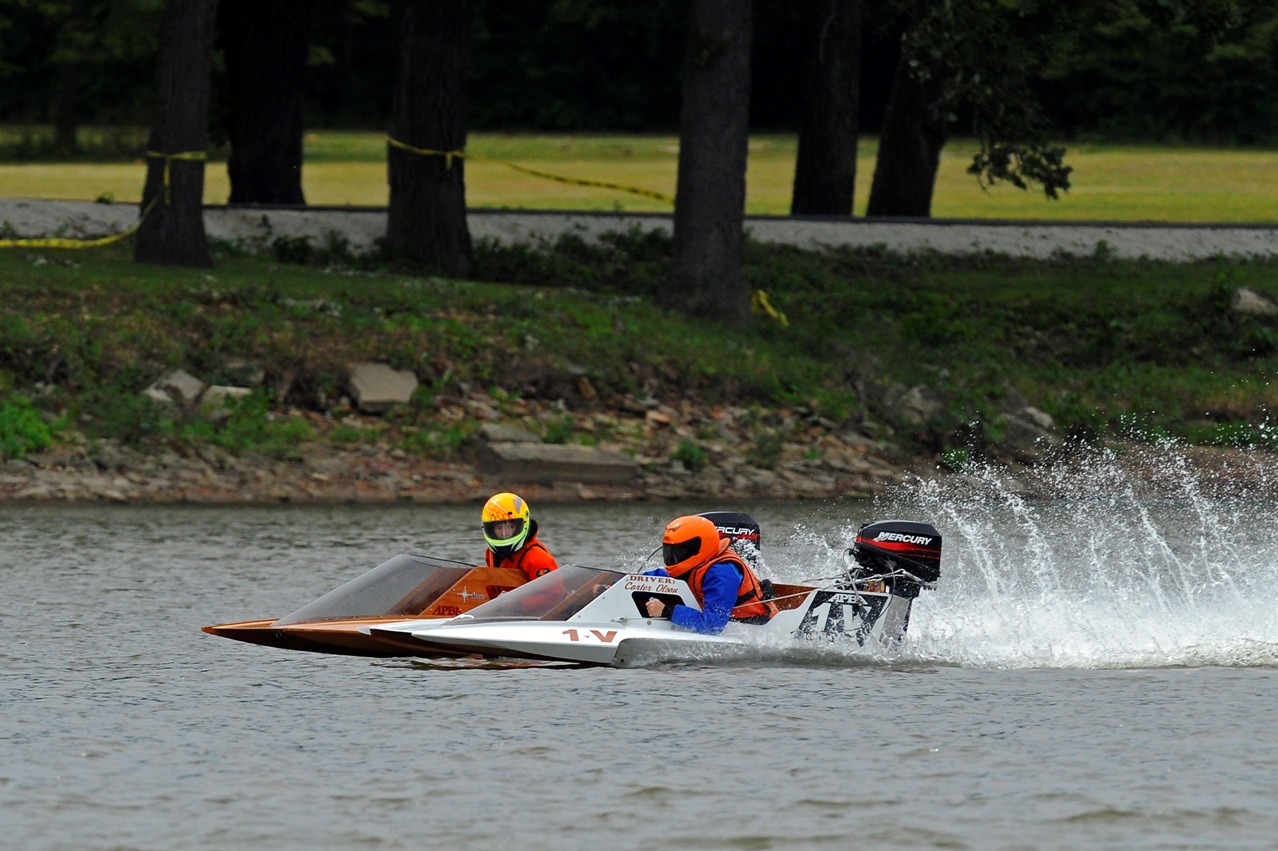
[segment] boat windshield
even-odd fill
[[[346,618],[386,616],[412,616],[424,611],[440,596],[475,567],[462,563],[424,556],[400,554],[277,621],[277,625]]]
[[[473,609],[461,617],[466,620],[487,621],[531,620],[562,620],[570,617],[627,574],[623,572],[580,565],[565,565],[526,584],[504,593],[500,596]]]

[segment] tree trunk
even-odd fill
[[[406,3],[400,45],[399,66],[390,127],[390,139],[420,151],[449,152],[464,150],[467,136],[467,94],[469,67],[469,39],[472,17],[472,0],[410,0]],[[414,152],[392,144],[388,148],[388,177],[390,188],[387,240],[390,249],[446,276],[465,278],[471,273],[472,245],[466,217],[464,158]]]
[[[935,84],[920,82],[911,71],[908,57],[904,52],[898,63],[880,136],[879,151],[867,211],[869,217],[930,217],[932,199],[940,154],[946,140],[943,119],[936,117],[932,108]]]
[[[791,215],[851,215],[853,211],[857,150],[863,0],[803,0],[802,42],[804,53],[803,87],[794,185]]]
[[[143,219],[137,235],[134,258],[138,262],[207,267],[212,265],[203,220],[204,153],[207,147],[212,41],[217,0],[167,0],[157,72],[157,110],[149,143],[148,166],[142,199]]]
[[[80,65],[73,61],[67,61],[58,66],[58,78],[52,110],[54,129],[53,147],[55,152],[61,155],[70,155],[78,152],[78,142],[77,135],[79,119],[78,101],[79,95]]]
[[[751,3],[747,0],[693,0],[685,61],[671,276],[658,296],[661,303],[700,317],[743,321],[749,319],[749,295],[742,273],[742,262],[750,84]]]
[[[226,127],[231,148],[227,169],[230,181],[230,203],[305,204],[302,186],[303,115],[308,47],[306,26],[312,16],[312,0],[220,0],[218,27],[226,65],[230,113]]]

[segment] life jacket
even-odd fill
[[[758,624],[767,623],[778,611],[777,605],[769,599],[765,599],[762,583],[744,559],[731,549],[727,549],[702,564],[694,567],[680,575],[669,574],[675,578],[684,580],[689,586],[698,601],[704,600],[702,585],[705,575],[712,566],[726,561],[732,563],[742,574],[742,580],[737,592],[736,602],[730,614],[730,620]]]
[[[550,571],[557,569],[557,562],[547,549],[537,538],[537,532],[534,528],[522,547],[497,563],[491,549],[485,549],[485,564],[490,567],[507,567],[520,569],[531,579]]]

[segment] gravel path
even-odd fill
[[[1185,261],[1217,257],[1272,259],[1278,255],[1278,225],[1127,223],[1084,223],[1023,221],[826,219],[762,216],[747,219],[747,229],[758,241],[814,248],[826,246],[881,246],[899,253],[922,251],[961,254],[990,252],[1020,257],[1047,258],[1057,254],[1084,256],[1107,250],[1114,257]],[[368,250],[386,231],[386,211],[381,208],[290,208],[209,206],[204,216],[209,237],[229,241],[270,240],[280,236],[314,238],[318,243],[333,231],[345,237],[354,251]],[[473,210],[468,214],[472,236],[507,243],[542,241],[570,231],[590,240],[605,232],[637,228],[670,230],[670,215],[539,211]],[[137,220],[135,205],[0,198],[0,227],[5,237],[44,237],[95,238],[124,230]]]

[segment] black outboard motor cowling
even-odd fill
[[[859,566],[857,573],[865,576],[902,571],[911,575],[906,577],[885,577],[885,582],[896,594],[906,597],[916,597],[921,589],[920,582],[930,584],[939,579],[943,536],[929,523],[901,520],[886,520],[869,523],[862,526],[849,553]]]
[[[720,510],[701,512],[700,516],[710,519],[722,536],[729,538],[733,549],[755,569],[759,567],[758,562],[761,545],[761,528],[757,521],[746,512]]]

